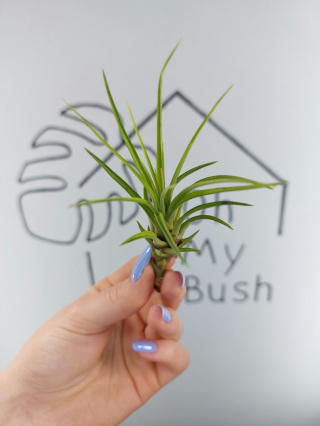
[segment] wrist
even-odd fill
[[[17,426],[19,425],[30,426],[34,424],[31,419],[31,417],[27,410],[24,407],[22,396],[17,390],[11,377],[7,370],[0,373],[0,408],[1,406],[0,414],[0,426]]]

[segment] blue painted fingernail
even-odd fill
[[[133,269],[131,276],[132,281],[134,281],[134,282],[138,280],[142,274],[145,268],[149,262],[151,258],[152,252],[152,245],[151,247],[150,243],[140,256]]]
[[[182,289],[185,285],[185,276],[179,271],[175,271],[180,275],[181,279],[181,287]]]
[[[162,311],[162,318],[165,322],[169,323],[171,320],[171,315],[168,309],[167,309],[163,306],[162,305],[158,305],[158,307],[160,307]]]
[[[154,343],[150,341],[135,341],[132,343],[132,347],[134,351],[139,352],[144,352],[151,353],[156,351],[157,347],[158,346]]]

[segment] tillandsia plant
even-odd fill
[[[237,176],[223,175],[210,176],[195,182],[174,195],[175,188],[187,177],[201,169],[213,165],[216,161],[209,162],[195,167],[182,173],[184,163],[197,137],[215,109],[232,87],[227,89],[214,105],[194,134],[187,146],[168,185],[165,180],[165,172],[164,149],[162,135],[162,83],[164,72],[169,62],[180,43],[179,42],[172,51],[161,70],[158,87],[157,108],[157,137],[156,166],[154,167],[151,162],[129,106],[128,107],[134,128],[145,157],[146,165],[141,159],[137,152],[124,127],[110,91],[104,71],[103,76],[106,91],[121,134],[133,160],[135,168],[118,153],[94,128],[83,116],[70,105],[68,106],[110,151],[130,170],[143,185],[143,197],[138,193],[114,171],[93,153],[86,149],[94,160],[128,193],[130,197],[116,197],[80,202],[73,206],[80,206],[97,203],[119,201],[138,203],[147,215],[149,222],[148,226],[144,227],[138,222],[140,232],[130,237],[121,244],[125,244],[143,238],[152,246],[152,263],[155,273],[155,289],[160,292],[161,282],[171,259],[176,256],[186,265],[182,252],[200,251],[186,246],[195,236],[199,230],[186,237],[186,233],[190,225],[195,221],[202,219],[214,221],[232,229],[230,225],[219,218],[211,215],[196,213],[215,206],[228,205],[251,206],[247,204],[233,201],[218,201],[198,205],[182,214],[183,206],[187,201],[207,195],[260,188],[271,188],[284,182],[268,183],[262,183]],[[227,184],[227,186],[217,186],[207,189],[202,188],[218,184]],[[230,183],[239,185],[228,186]]]

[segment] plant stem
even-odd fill
[[[162,280],[164,276],[167,269],[167,266],[170,261],[174,256],[173,254],[167,254],[165,253],[160,249],[153,247],[152,250],[153,258],[152,263],[155,273],[155,278],[154,287],[156,291],[160,292]]]

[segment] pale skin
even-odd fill
[[[165,273],[160,294],[153,289],[154,273],[152,266],[148,264],[140,278],[135,283],[131,279],[131,272],[138,258],[135,257],[108,277],[91,287],[87,293],[61,311],[40,328],[23,347],[10,365],[0,375],[0,425],[64,426],[83,425],[117,425],[146,402],[149,398],[186,369],[189,364],[189,355],[187,349],[179,343],[183,328],[176,311],[185,295],[185,288],[181,288],[182,278],[180,274],[170,269]],[[132,342],[137,340],[148,340],[157,344],[157,350],[152,353],[137,353],[132,348]],[[162,318],[162,313],[159,304],[165,306],[171,314],[171,320],[168,324]],[[168,266],[173,266],[174,260]]]

